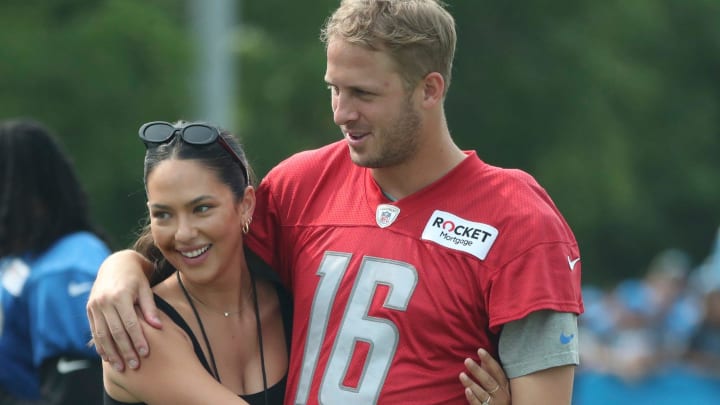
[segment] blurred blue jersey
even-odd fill
[[[40,398],[38,369],[45,360],[61,356],[76,356],[97,359],[96,351],[87,345],[91,337],[85,308],[89,293],[101,263],[110,253],[108,247],[95,235],[85,232],[79,232],[63,237],[41,255],[34,257],[6,257],[0,259],[0,388],[20,398]]]

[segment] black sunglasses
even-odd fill
[[[247,170],[241,158],[237,153],[220,134],[219,130],[215,127],[200,123],[190,123],[179,128],[170,123],[162,121],[154,121],[143,124],[139,130],[139,135],[141,139],[147,147],[167,143],[177,134],[186,143],[193,145],[207,145],[217,141],[237,162],[240,166],[242,170],[246,184],[250,184]]]

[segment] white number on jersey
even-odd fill
[[[334,342],[320,388],[319,399],[321,403],[346,405],[376,403],[397,347],[399,332],[395,324],[389,320],[367,315],[377,287],[380,283],[388,287],[389,292],[382,307],[405,312],[418,280],[417,270],[407,263],[366,256],[363,259]],[[347,253],[326,252],[317,273],[321,277],[314,297],[303,358],[301,375],[295,401],[299,405],[307,402],[312,381],[316,370],[322,342],[325,338],[330,312],[339,286],[347,270],[351,255]],[[350,387],[343,384],[357,342],[365,342],[370,348],[357,387]]]

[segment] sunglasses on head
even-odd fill
[[[163,144],[168,142],[178,135],[185,143],[193,145],[207,145],[217,141],[237,162],[241,167],[246,183],[249,184],[249,180],[247,170],[241,158],[237,153],[220,134],[220,131],[215,127],[201,123],[190,123],[181,127],[177,127],[170,123],[162,121],[154,121],[143,124],[138,131],[140,137],[147,147]]]

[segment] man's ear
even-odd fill
[[[422,102],[424,107],[430,107],[434,105],[442,103],[445,91],[445,82],[443,76],[437,72],[430,72],[422,80],[423,101]]]

